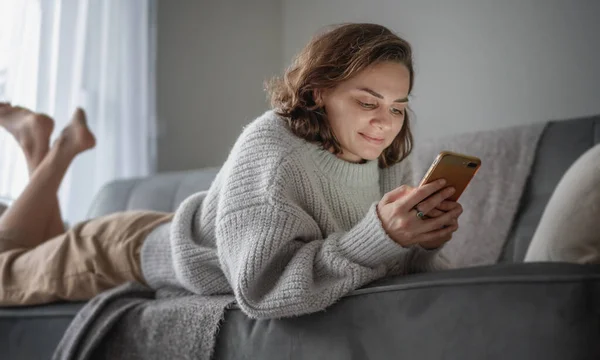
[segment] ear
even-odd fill
[[[313,97],[316,105],[320,107],[322,107],[324,106],[324,102],[323,95],[324,91],[321,89],[314,89],[313,92]]]

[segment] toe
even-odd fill
[[[81,123],[86,123],[86,114],[84,110],[82,108],[78,107],[75,112],[73,116],[73,118],[77,120],[83,122]]]

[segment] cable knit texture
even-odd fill
[[[386,275],[431,270],[448,267],[436,251],[401,247],[387,236],[376,213],[376,204],[385,193],[402,184],[413,184],[409,158],[388,169],[379,169],[376,161],[356,164],[341,160],[331,153],[292,134],[284,120],[269,111],[245,127],[209,190],[192,195],[180,205],[172,222],[159,227],[148,236],[142,250],[142,267],[145,278],[151,287],[180,286],[194,293],[203,295],[234,294],[238,304],[247,315],[256,318],[273,318],[299,315],[323,310],[349,292]]]

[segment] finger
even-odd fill
[[[457,224],[441,229],[439,229],[422,234],[421,234],[414,239],[418,244],[423,245],[429,247],[434,244],[440,246],[451,239],[453,233],[457,230],[458,226]]]
[[[435,209],[433,209],[428,212],[424,214],[428,216],[428,217],[433,218],[438,217],[449,211],[461,206],[460,204],[454,201],[447,200],[443,200]],[[418,204],[416,208],[420,210],[421,206],[419,205]]]
[[[436,205],[436,209],[440,210],[444,212],[450,211],[456,208],[457,207],[461,206],[460,204],[454,201],[448,200],[443,200],[437,207]]]
[[[384,205],[387,204],[391,203],[395,201],[404,194],[408,193],[414,189],[410,186],[406,185],[402,185],[390,191],[383,195],[382,200],[381,200]]]
[[[462,212],[462,208],[456,208],[436,218],[429,219],[421,221],[421,225],[417,232],[425,233],[436,230],[441,228],[445,225],[451,224],[453,219],[458,217]]]
[[[410,192],[407,196],[401,199],[402,202],[400,206],[403,210],[408,211],[412,209],[418,204],[436,192],[443,188],[446,183],[446,179],[439,179],[435,181],[419,187]]]
[[[455,218],[453,218],[450,222],[449,224],[442,226],[445,227],[456,226],[456,228],[455,232],[458,228],[458,220]]]
[[[426,213],[425,213],[427,217],[431,218],[435,218],[445,214],[447,212],[437,209],[433,209]]]
[[[456,218],[452,218],[449,222],[449,223],[442,225],[441,228],[446,228],[453,225],[458,224],[458,222]]]
[[[440,191],[438,191],[426,199],[415,207],[420,211],[427,213],[433,209],[437,208],[445,199],[452,195],[456,190],[452,187],[447,187]]]

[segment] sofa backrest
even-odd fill
[[[158,211],[173,212],[186,197],[194,193],[208,189],[219,169],[217,166],[198,170],[162,173],[148,177],[118,180],[106,184],[96,195],[87,215],[88,218],[100,216],[120,211],[145,209]]]
[[[581,154],[594,145],[600,142],[600,115],[589,117],[550,122],[540,138],[535,160],[508,237],[498,262],[519,262],[523,260],[530,241],[553,191],[565,171]],[[219,169],[217,166],[198,170],[164,173],[149,177],[114,181],[103,187],[96,196],[88,214],[88,218],[125,210],[142,209],[170,212],[174,211],[186,197],[196,192],[208,189]]]

